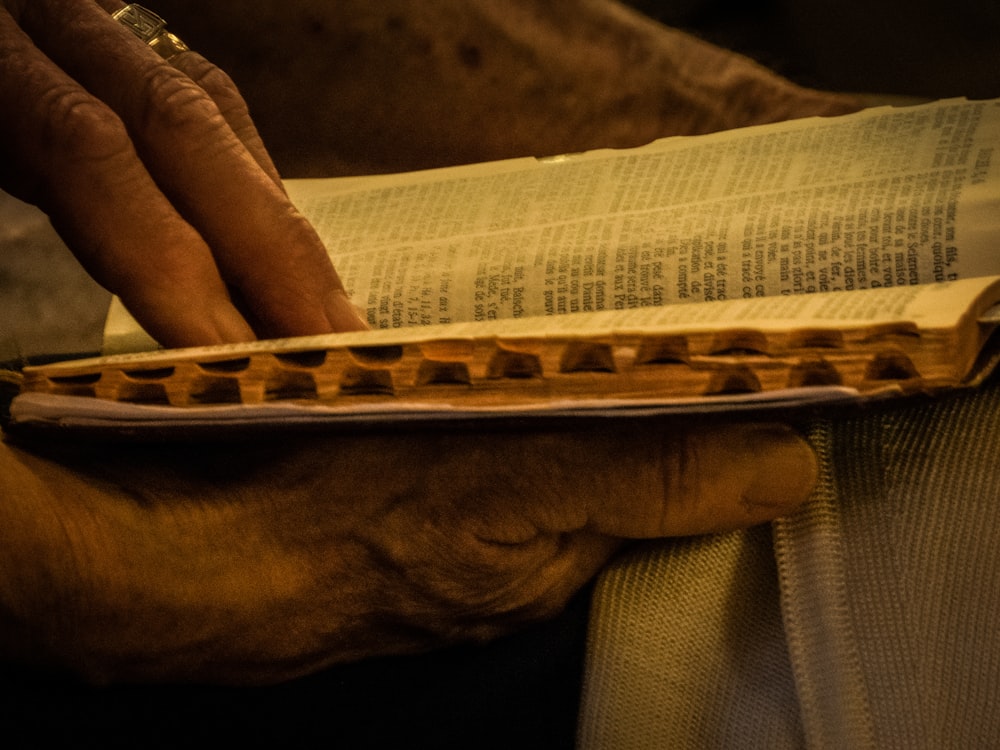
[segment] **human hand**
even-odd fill
[[[253,338],[317,333],[365,327],[354,311],[315,231],[290,203],[237,90],[227,76],[195,52],[182,52],[168,62],[108,14],[125,6],[119,0],[0,0],[0,131],[0,187],[46,211],[58,231],[92,276],[121,299],[143,326],[164,345],[179,346],[245,341]]]
[[[745,425],[691,428],[647,421],[564,431],[325,436],[212,446],[124,446],[52,462],[4,445],[0,458],[4,500],[0,515],[0,655],[55,663],[98,681],[196,680],[229,683],[266,683],[298,676],[337,662],[426,649],[462,640],[488,639],[555,613],[608,559],[625,539],[697,534],[750,526],[786,513],[805,500],[816,477],[816,460],[806,444],[785,427]]]

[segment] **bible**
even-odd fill
[[[106,330],[107,356],[28,368],[11,410],[13,424],[144,429],[217,425],[337,423],[748,410],[877,398],[972,385],[993,366],[990,335],[1000,319],[1000,102],[956,99],[909,107],[878,107],[842,117],[805,119],[700,136],[667,138],[643,147],[468,165],[405,174],[287,181],[289,195],[318,229],[350,294],[373,328],[369,331],[180,350],[158,350],[118,304],[113,304]]]

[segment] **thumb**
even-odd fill
[[[602,533],[623,538],[642,538],[710,533],[747,527],[772,520],[795,509],[808,498],[817,480],[819,463],[810,446],[789,426],[777,424],[734,424],[680,430],[665,428],[658,441],[659,457],[651,456],[655,474],[632,474],[646,486],[616,493],[590,508],[591,526]]]

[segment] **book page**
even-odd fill
[[[257,411],[310,420],[318,413],[358,417],[474,413],[587,413],[645,408],[696,411],[866,396],[920,387],[950,387],[965,380],[990,328],[976,322],[1000,296],[1000,101],[951,100],[915,107],[874,109],[840,118],[815,118],[710,135],[667,139],[639,149],[598,151],[541,160],[531,158],[408,174],[344,179],[289,181],[290,196],[318,229],[355,303],[364,309],[374,331],[165,352],[150,357],[53,366],[50,388],[19,399],[23,413],[51,408],[50,418],[59,424],[70,402],[82,404],[81,425],[95,419],[94,401],[126,400],[122,419],[155,424],[168,408],[206,406],[205,419],[258,420]]]
[[[958,329],[979,319],[1000,299],[1000,276],[973,278],[939,284],[863,290],[851,295],[828,293],[782,297],[778,299],[727,300],[715,305],[686,305],[587,312],[571,317],[553,316],[421,326],[399,329],[383,329],[141,353],[128,353],[47,365],[46,373],[70,373],[140,363],[147,368],[179,362],[211,362],[267,352],[291,353],[348,348],[374,349],[386,345],[440,342],[439,350],[463,341],[486,340],[502,341],[613,337],[623,335],[692,336],[721,329],[741,333],[746,331],[797,336],[801,332],[828,330],[844,334],[894,331],[905,336],[916,335],[932,342],[936,336],[952,336]]]
[[[602,150],[541,160],[528,158],[395,175],[288,181],[290,196],[317,227],[351,295],[374,328],[381,329],[606,310],[643,309],[667,304],[793,296],[805,293],[905,286],[1000,273],[1000,101],[949,100],[903,108],[881,107],[838,118],[813,118],[701,136],[668,138],[638,149]],[[104,342],[108,353],[157,348],[116,300],[109,315]]]
[[[696,137],[670,138],[640,149],[598,151],[547,160],[527,159],[341,182],[337,180],[289,181],[290,194],[319,230],[350,293],[375,329],[725,300],[911,285],[1000,273],[996,243],[1000,217],[1000,101],[949,100],[915,107],[874,109],[840,118],[815,118]]]

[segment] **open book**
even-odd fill
[[[974,381],[996,321],[1000,286],[1000,101],[947,100],[908,108],[878,108],[838,118],[814,118],[702,136],[665,139],[638,149],[597,151],[546,159],[528,158],[407,174],[288,182],[291,197],[318,228],[354,301],[365,310],[373,331],[184,350],[134,352],[155,347],[119,307],[112,310],[106,336],[112,356],[28,369],[11,413],[16,424],[115,425],[351,421],[749,409],[951,388]]]

